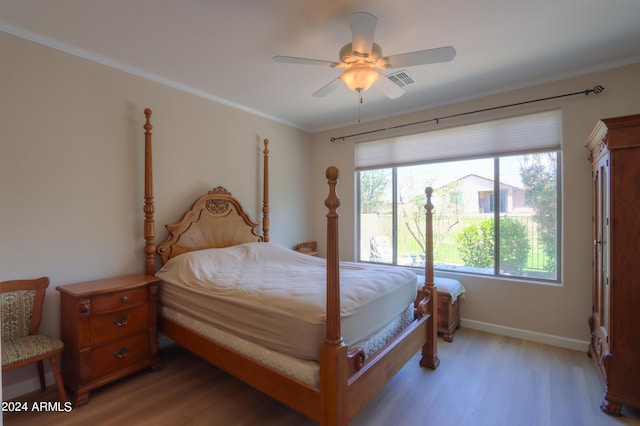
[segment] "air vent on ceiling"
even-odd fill
[[[402,70],[386,76],[401,88],[415,83],[415,81],[406,71]]]

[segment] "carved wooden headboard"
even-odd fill
[[[144,211],[145,215],[144,230],[146,259],[145,264],[145,274],[154,275],[156,271],[155,257],[158,253],[164,262],[180,254],[201,249],[226,247],[249,242],[269,242],[269,237],[268,146],[269,141],[265,138],[263,154],[264,161],[263,176],[263,213],[262,236],[257,233],[258,223],[252,221],[239,202],[228,190],[219,186],[197,199],[189,210],[184,213],[181,220],[174,224],[166,225],[169,235],[167,239],[156,246],[153,195],[152,152],[152,126],[150,122],[152,112],[148,107],[145,111],[146,121],[144,126],[145,132],[145,200]]]
[[[177,224],[165,225],[170,234],[167,239],[157,246],[157,252],[165,262],[169,259],[182,253],[204,249],[226,247],[249,242],[263,241],[263,237],[256,232],[259,224],[252,221],[243,209],[238,200],[231,195],[225,188],[219,186],[198,199]]]

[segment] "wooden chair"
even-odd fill
[[[309,242],[305,242],[297,244],[295,250],[304,254],[310,255],[313,256],[317,256],[317,242],[315,241],[311,241]]]
[[[43,277],[38,279],[28,280],[16,280],[0,282],[1,350],[3,372],[9,370],[33,363],[37,363],[42,392],[46,389],[43,360],[48,358],[52,368],[63,405],[67,400],[65,389],[56,356],[63,352],[63,342],[45,335],[37,334],[42,315],[42,309],[47,287],[49,286],[49,277]]]

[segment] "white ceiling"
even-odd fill
[[[365,121],[423,109],[452,102],[640,61],[640,0],[450,0],[299,0],[109,0],[1,0],[0,5],[0,30],[28,39],[309,131],[323,130],[356,123],[359,115]],[[271,60],[274,54],[337,61],[339,49],[351,40],[350,18],[353,11],[366,11],[378,16],[375,40],[382,48],[384,56],[450,45],[456,47],[457,55],[452,62],[410,67],[405,70],[418,82],[407,87],[403,96],[391,101],[373,88],[364,93],[364,103],[359,107],[358,95],[343,86],[324,98],[313,98],[311,94],[338,76],[341,71],[329,67],[276,63]]]

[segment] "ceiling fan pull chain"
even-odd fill
[[[359,95],[358,114],[358,123],[362,122],[361,121],[361,106],[363,102],[362,91],[363,90],[360,90],[358,91]]]

